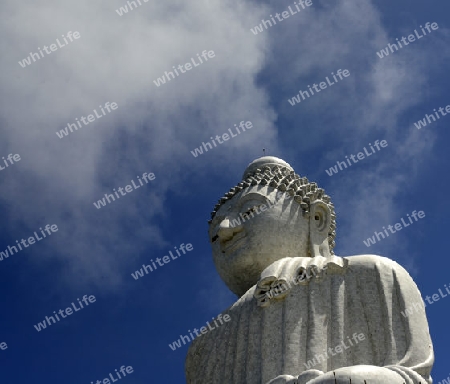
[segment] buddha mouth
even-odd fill
[[[221,249],[222,253],[224,253],[233,249],[239,244],[242,243],[242,239],[246,236],[245,232],[240,232],[234,236],[230,239],[223,242],[221,242]]]

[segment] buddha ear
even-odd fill
[[[316,200],[310,204],[310,249],[311,257],[322,256],[329,257],[330,253],[328,241],[328,235],[331,223],[331,211],[327,204],[320,200]]]
[[[315,230],[319,233],[325,233],[327,237],[331,223],[331,213],[330,209],[327,204],[320,200],[317,200],[310,204],[310,220],[311,230]]]

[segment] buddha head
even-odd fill
[[[209,224],[209,237],[212,248],[214,263],[219,274],[230,290],[240,297],[257,282],[262,271],[273,262],[286,257],[330,257],[333,253],[336,223],[333,205],[323,189],[296,174],[289,164],[276,157],[266,156],[255,160],[247,167],[240,183],[221,198],[213,210]]]

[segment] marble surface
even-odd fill
[[[434,359],[434,355],[425,312],[406,317],[401,312],[422,299],[418,288],[405,269],[390,259],[375,255],[339,257],[333,253],[336,226],[334,208],[328,195],[314,183],[295,174],[291,166],[282,160],[272,157],[263,157],[252,162],[244,173],[243,181],[220,199],[212,214],[209,233],[216,268],[223,281],[240,299],[222,314],[230,316],[232,320],[220,329],[197,338],[189,348],[185,369],[188,383],[272,384],[279,383],[317,384],[338,383],[432,383],[430,374]]]

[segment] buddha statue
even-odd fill
[[[423,302],[418,288],[406,270],[392,260],[377,255],[337,256],[333,253],[336,231],[335,212],[329,196],[315,184],[296,174],[289,164],[277,157],[265,156],[252,162],[245,171],[241,182],[222,197],[212,213],[209,223],[209,234],[215,266],[222,280],[240,298],[221,315],[228,315],[231,320],[205,334],[200,334],[189,347],[185,368],[187,384],[365,384],[432,384],[430,373],[435,358],[425,312],[421,310],[409,316],[403,316],[402,311]]]

